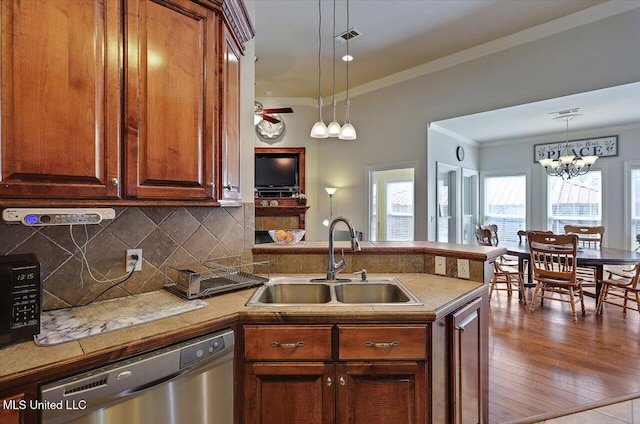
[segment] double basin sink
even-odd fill
[[[333,282],[327,281],[316,281],[295,277],[272,278],[267,284],[257,289],[246,305],[249,306],[304,306],[321,305],[325,306],[382,305],[422,305],[421,301],[398,280],[394,278],[371,278],[364,281],[351,282],[337,281]]]

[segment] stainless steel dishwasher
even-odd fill
[[[169,423],[173,424],[192,423],[233,424],[233,378],[234,332],[229,330],[198,338],[45,385],[41,386],[40,393],[42,420],[43,424],[66,423],[134,424]]]

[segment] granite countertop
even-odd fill
[[[337,321],[341,319],[389,322],[394,321],[402,322],[413,321],[429,322],[446,315],[456,308],[458,303],[478,296],[486,287],[479,283],[426,274],[377,274],[372,276],[395,276],[422,301],[424,305],[406,306],[361,306],[348,308],[332,306],[276,307],[244,306],[256,289],[244,290],[204,299],[208,306],[203,308],[151,322],[52,346],[41,347],[31,341],[5,347],[0,350],[0,384],[19,378],[44,372],[61,365],[70,364],[92,355],[108,352],[112,360],[118,359],[118,355],[125,356],[143,351],[145,343],[153,339],[176,335],[197,325],[204,325],[212,332],[232,324],[239,319],[255,321],[299,322]],[[303,277],[321,277],[320,273]]]

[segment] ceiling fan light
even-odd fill
[[[329,134],[328,133],[328,129],[325,123],[321,120],[318,120],[313,126],[310,135],[313,138],[328,138]]]
[[[339,139],[346,140],[355,140],[357,137],[356,131],[354,127],[351,123],[347,122],[342,127],[339,135]]]
[[[586,165],[590,166],[594,164],[598,158],[598,156],[584,156],[586,157],[582,157],[582,159]]]
[[[328,126],[328,136],[331,137],[338,137],[340,134],[341,130],[341,126],[338,122],[334,120]]]
[[[575,156],[570,154],[561,155],[559,159],[562,164],[568,164],[572,162],[575,157]]]
[[[556,169],[560,167],[560,162],[555,160],[550,163],[551,168],[555,170]]]

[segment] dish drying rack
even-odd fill
[[[191,263],[180,266],[174,266],[166,265],[165,270],[165,289],[187,299],[194,299],[226,293],[237,290],[255,287],[262,285],[269,280],[269,261],[256,262],[246,261],[236,257],[225,257]]]

